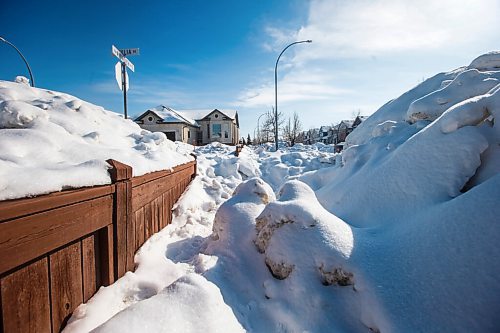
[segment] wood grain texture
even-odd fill
[[[127,229],[131,227],[131,221],[132,217],[131,206],[132,186],[130,181],[125,181],[116,183],[116,189],[114,203],[114,207],[115,215],[114,213],[115,222],[114,220],[115,246],[114,257],[116,261],[116,270],[115,274],[116,278],[123,276],[127,270],[127,243],[131,236],[129,234]],[[132,240],[132,244],[136,241]]]
[[[106,162],[112,166],[112,167],[109,171],[109,173],[113,182],[121,181],[124,180],[132,178],[132,167],[123,163],[117,161],[112,159],[110,159]]]
[[[131,213],[131,217],[128,222],[127,227],[127,232],[126,255],[126,271],[133,271],[135,267],[134,257],[136,249],[136,231],[137,227],[136,216],[134,213]]]
[[[14,272],[0,280],[3,326],[3,332],[51,332],[50,304],[49,295],[48,258],[43,258]]]
[[[93,232],[107,225],[112,223],[113,209],[112,195],[103,197],[28,216],[0,224],[0,274],[5,272],[42,255]]]
[[[115,281],[114,268],[115,267],[113,254],[114,248],[113,225],[108,225],[108,226],[98,231],[99,247],[100,251],[99,253],[98,260],[100,264],[101,272],[100,278],[103,286],[107,286],[111,284]]]
[[[144,241],[150,238],[152,234],[153,233],[152,226],[152,221],[153,217],[152,216],[153,204],[154,200],[148,204],[143,207],[144,213]]]
[[[142,176],[134,177],[132,179],[133,187],[139,186],[140,185],[154,180],[163,178],[172,174],[175,174],[186,169],[191,170],[196,164],[195,160],[187,163],[179,165],[175,167],[170,170],[166,170],[149,173]]]
[[[99,243],[95,238],[96,234],[94,233],[82,239],[81,243],[82,251],[83,295],[83,302],[87,302],[97,290],[97,287],[100,286],[100,279],[98,280],[97,276],[100,275],[100,270],[96,258],[97,253],[96,248]]]
[[[114,186],[110,185],[104,186],[92,187],[75,190],[71,190],[59,192],[32,198],[27,198],[12,200],[0,201],[0,222],[2,222],[21,217],[50,210],[55,208],[59,208],[80,202],[89,200],[112,194],[114,191]]]
[[[51,296],[52,310],[52,326],[53,332],[60,332],[62,328],[66,325],[67,321],[75,308],[83,302],[82,274],[81,255],[81,243],[77,242],[62,249],[54,253],[49,256]]]
[[[136,240],[134,253],[138,250],[145,240],[144,236],[145,234],[144,227],[145,221],[144,216],[145,216],[143,207],[137,211],[135,212],[136,226]]]

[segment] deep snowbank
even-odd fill
[[[100,328],[126,329],[136,321],[149,325],[157,319],[165,327],[179,328],[180,323],[165,314],[161,308],[193,301],[182,290],[173,292],[179,282],[200,295],[199,304],[213,304],[230,325],[238,323],[249,332],[491,332],[499,331],[500,295],[500,186],[499,73],[500,53],[492,53],[475,59],[470,66],[437,75],[383,106],[348,137],[349,147],[338,156],[326,146],[302,146],[271,152],[261,148],[253,152],[246,147],[237,159],[230,148],[216,144],[198,149],[198,175],[174,210],[174,223],[149,239],[136,256],[137,272],[128,274],[112,286],[104,288],[73,316],[67,331],[85,331],[106,321],[113,314],[101,315],[100,309],[113,308],[114,314],[132,304],[137,305],[117,315]],[[197,332],[200,315],[187,311],[181,316]],[[218,327],[214,316],[203,316],[209,327]],[[190,281],[192,272],[202,275]]]
[[[63,93],[31,87],[22,83],[0,81],[0,200],[11,199],[42,194],[69,188],[98,185],[110,183],[106,159],[114,159],[132,166],[135,176],[158,170],[167,169],[192,160],[190,155],[176,152],[177,146],[162,133],[153,133],[140,129],[138,125],[102,108]]]

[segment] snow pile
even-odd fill
[[[485,332],[498,331],[500,306],[500,229],[498,225],[500,213],[500,137],[499,122],[500,96],[496,64],[500,54],[492,53],[472,66],[437,75],[385,105],[348,136],[348,149],[337,155],[327,146],[298,146],[273,152],[264,148],[244,149],[239,158],[234,157],[234,148],[218,144],[197,148],[198,175],[174,209],[174,223],[147,241],[136,256],[137,271],[126,275],[111,287],[103,288],[85,305],[80,305],[66,331],[84,332],[96,327],[121,310],[135,304],[106,323],[99,330],[141,330],[145,327],[160,331],[165,327],[181,330],[179,322],[167,313],[182,309],[181,318],[189,331],[205,330],[198,323],[203,320],[212,330],[262,332]],[[112,308],[114,312],[100,315],[104,308]],[[199,293],[199,299],[194,299],[191,293]]]
[[[499,70],[500,68],[500,52],[498,51],[492,51],[492,52],[482,55],[478,57],[472,61],[468,68],[474,68],[482,71],[495,70]]]
[[[219,290],[216,286],[200,276],[195,274],[189,274],[176,281],[156,295],[144,301],[134,305],[121,312],[105,324],[93,331],[96,332],[212,332],[245,332],[233,315],[231,310],[224,302]]]
[[[138,125],[102,108],[63,93],[30,87],[18,79],[19,83],[0,81],[0,200],[11,199],[42,194],[69,188],[107,184],[111,182],[106,160],[114,159],[133,167],[134,176],[169,168],[192,160],[192,156],[176,152],[176,145],[167,139],[163,133],[153,133],[140,129]]]
[[[269,151],[267,146],[257,147],[255,151],[258,155],[260,164],[261,178],[265,181],[277,192],[283,183],[287,180],[295,179],[306,172],[330,167],[336,164],[338,156],[335,152],[334,146],[317,143],[313,145],[296,144],[295,146],[288,148],[282,148],[277,152]]]
[[[411,122],[415,122],[419,120],[435,120],[445,111],[453,105],[476,96],[482,95],[488,92],[500,83],[500,71],[492,72],[481,72],[476,69],[470,69],[462,72],[450,82],[440,89],[424,96],[412,102],[408,109],[406,118]]]
[[[172,224],[155,234],[140,248],[135,257],[136,272],[128,272],[110,287],[103,287],[85,304],[80,305],[75,311],[64,332],[87,332],[97,327],[125,309],[161,293],[168,293],[168,296],[159,296],[158,299],[180,297],[179,302],[183,302],[182,295],[176,296],[163,290],[183,276],[194,271],[203,272],[216,264],[217,258],[200,254],[204,239],[210,237],[214,218],[219,206],[229,198],[245,176],[237,170],[239,164],[252,165],[253,161],[245,161],[245,157],[236,158],[234,154],[235,148],[217,143],[195,148],[185,144],[179,144],[178,149],[186,152],[193,151],[197,156],[197,175],[173,209],[173,219]],[[174,327],[182,331],[182,326],[178,326],[175,318],[168,316],[161,323],[166,327]],[[199,292],[203,293],[205,289],[210,288],[210,283],[197,281],[190,288],[200,288]],[[205,302],[214,302],[221,308],[220,300],[209,300]],[[121,316],[115,321],[122,322]],[[211,291],[208,295],[217,296]],[[165,320],[172,320],[169,324]],[[247,154],[252,154],[244,149]]]
[[[317,271],[321,271],[323,276],[323,282],[327,282],[325,267],[339,266],[338,258],[348,258],[353,248],[353,238],[351,230],[345,223],[327,212],[314,198],[314,192],[304,183],[297,181],[291,181],[284,184],[280,192],[279,201],[269,204],[256,220],[257,237],[255,243],[260,252],[265,254],[265,262],[273,274],[280,279],[286,278],[295,268],[296,264],[308,266]],[[305,250],[300,254],[303,258],[292,258],[297,254],[295,250],[296,244],[302,242],[306,242],[310,244],[302,244]]]

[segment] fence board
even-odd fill
[[[83,302],[81,256],[81,250],[80,241],[58,251],[49,256],[51,296],[52,310],[52,326],[53,332],[59,332],[65,325],[71,314],[77,306]]]
[[[97,276],[101,272],[97,270],[96,249],[98,245],[98,241],[95,240],[95,233],[82,239],[82,260],[83,282],[83,302],[87,302],[90,298],[96,291],[100,281],[97,281]]]
[[[175,186],[180,181],[185,178],[190,178],[192,173],[192,168],[186,168],[173,175],[164,178],[159,181],[154,181],[142,184],[135,186],[133,184],[132,210],[135,211],[152,201],[165,192],[169,189]]]
[[[67,191],[32,198],[0,202],[0,312],[2,316],[0,323],[0,332],[59,332],[65,325],[67,320],[76,307],[90,298],[100,286],[110,284],[130,270],[134,270],[134,256],[139,247],[152,235],[171,223],[172,207],[194,176],[197,167],[194,162],[179,166],[172,171],[162,171],[132,178],[132,168],[117,161],[107,161],[114,167],[110,172],[113,184],[98,187]]]
[[[79,238],[83,235],[89,234],[103,227],[112,221],[112,196],[107,196],[37,214],[6,222],[0,223],[0,253],[2,253],[2,260],[0,260],[0,274],[62,246]]]
[[[99,254],[97,258],[100,263],[101,271],[101,277],[102,285],[107,286],[115,281],[114,267],[115,267],[114,259],[113,255],[114,249],[113,225],[109,225],[98,231],[99,244],[100,244],[99,248],[100,250]]]
[[[115,252],[116,266],[116,276],[120,277],[124,275],[126,271],[131,269],[127,264],[127,242],[135,242],[134,232],[130,233],[130,229],[134,230],[132,210],[131,211],[132,185],[129,179],[128,181],[123,181],[116,183],[115,208],[115,213],[116,217],[114,234],[115,238],[114,240],[116,244]]]
[[[170,175],[174,174],[178,175],[180,171],[188,170],[189,173],[192,174],[195,166],[196,166],[196,162],[189,162],[175,167],[170,170],[159,171],[151,173],[142,176],[134,177],[132,180],[134,188],[145,183],[150,182],[154,180],[162,179]]]
[[[18,218],[29,215],[36,214],[56,208],[58,208],[96,198],[112,194],[114,191],[114,185],[104,185],[106,186],[92,187],[81,189],[64,191],[33,198],[26,198],[13,200],[3,201],[0,202],[0,222],[6,221],[14,218]]]
[[[151,204],[155,201],[151,201],[151,202],[147,204],[143,207],[144,213],[144,241],[148,239],[152,234],[152,216],[153,204]]]
[[[135,253],[144,242],[144,209],[142,208],[135,212],[136,230],[136,238],[134,253]]]
[[[51,332],[50,306],[48,282],[48,265],[47,258],[44,258],[16,271],[0,280],[3,324],[3,332]]]

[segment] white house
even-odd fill
[[[134,120],[142,128],[152,131],[165,133],[168,138],[173,141],[180,141],[194,145],[202,145],[214,142],[219,142],[231,145],[236,145],[239,140],[239,127],[238,114],[236,110],[220,110],[216,109],[204,110],[184,110],[180,111],[161,105],[155,108],[149,109]]]

